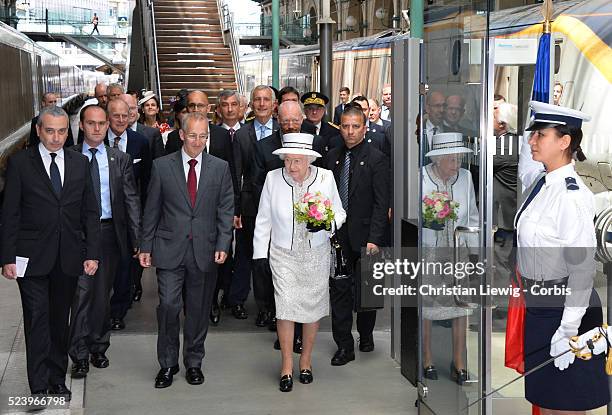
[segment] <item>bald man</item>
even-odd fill
[[[39,117],[37,114],[31,121],[31,131],[28,140],[27,147],[37,146],[40,141],[37,131],[36,127]],[[42,108],[52,107],[57,105],[58,98],[56,94],[51,92],[47,92],[42,96],[41,103]],[[67,148],[71,147],[74,143],[72,132],[70,128],[68,130],[68,135],[64,145]]]
[[[108,101],[107,90],[107,85],[104,83],[99,83],[95,86],[94,93],[95,100],[96,98],[98,102],[98,106],[106,110]]]

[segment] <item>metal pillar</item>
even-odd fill
[[[320,39],[319,37],[320,53],[320,92],[329,98],[330,98],[330,102],[327,106],[327,114],[331,114],[331,99],[333,93],[332,76],[332,38],[333,28],[335,24],[330,15],[330,0],[321,0],[320,7],[321,12],[318,20]]]
[[[272,87],[279,89],[279,85],[280,81],[279,76],[279,59],[280,37],[280,0],[272,0]]]
[[[410,0],[410,36],[413,38],[423,38],[424,16],[423,17],[424,8],[424,4],[423,0]]]

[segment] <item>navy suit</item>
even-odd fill
[[[343,105],[348,105],[346,104],[342,104],[342,103],[335,107],[334,112],[333,123],[337,125],[340,125],[341,119],[341,115],[343,112]]]

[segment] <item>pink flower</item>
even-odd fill
[[[317,211],[315,214],[315,219],[318,220],[322,220],[323,216],[320,212]]]
[[[437,214],[438,218],[445,218],[449,214],[451,210],[448,204],[445,204],[443,209]]]
[[[324,206],[327,208],[330,208],[331,206],[331,201],[328,199],[327,198],[324,202]]]
[[[435,201],[428,197],[425,197],[424,199],[424,203],[428,206],[433,206],[435,203]]]
[[[318,213],[317,205],[316,204],[312,204],[309,209],[309,213],[314,216],[314,214]]]

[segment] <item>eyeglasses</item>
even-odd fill
[[[294,124],[299,124],[303,122],[303,119],[282,119],[284,120],[279,120],[279,124],[283,125]]]
[[[194,133],[189,134],[185,135],[186,138],[193,141],[197,140],[204,141],[208,139],[209,138],[209,134],[202,134],[198,135]]]
[[[207,110],[209,105],[200,103],[200,104],[195,103],[191,103],[187,105],[187,108],[190,110]]]

